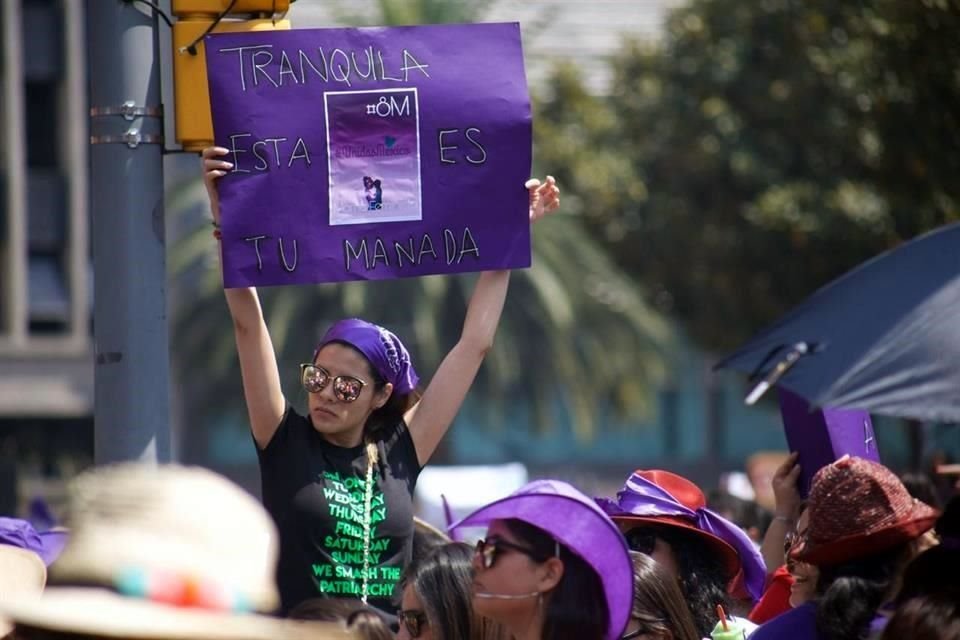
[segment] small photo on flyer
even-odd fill
[[[324,93],[329,179],[329,198],[330,226],[380,222],[417,221],[422,220],[418,99],[417,89],[406,89],[332,92]]]

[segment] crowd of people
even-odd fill
[[[282,543],[274,519],[258,501],[210,470],[173,465],[151,466],[133,463],[94,468],[70,483],[66,529],[38,532],[26,520],[0,518],[0,625],[6,638],[43,640],[91,638],[254,640],[312,639],[533,640],[584,639],[719,640],[784,638],[802,640],[960,640],[960,494],[949,500],[942,512],[912,496],[902,481],[880,463],[846,456],[818,470],[805,501],[789,484],[797,460],[790,456],[775,477],[778,510],[759,548],[741,528],[706,507],[702,491],[690,480],[660,469],[633,472],[616,496],[591,498],[561,480],[537,480],[465,517],[446,532],[412,521],[415,553],[404,564],[388,609],[354,594],[317,592],[283,608],[278,584]],[[464,530],[486,530],[474,546],[454,540]]]
[[[960,503],[955,496],[944,509],[877,462],[845,456],[819,469],[804,500],[797,485],[802,462],[789,455],[772,478],[773,515],[715,496],[712,510],[702,489],[689,479],[661,468],[636,470],[614,496],[591,497],[560,480],[536,480],[439,531],[414,518],[413,493],[417,478],[453,421],[492,342],[506,298],[509,271],[481,273],[466,310],[462,333],[424,390],[402,339],[386,328],[353,317],[331,325],[299,372],[308,410],[300,414],[283,396],[277,359],[255,288],[226,289],[251,429],[261,471],[262,504],[213,472],[195,468],[128,464],[92,469],[71,482],[66,529],[38,532],[24,520],[0,519],[0,613],[6,636],[17,639],[124,638],[167,640],[270,640],[323,638],[462,640],[768,639],[827,640],[893,639],[960,640]],[[209,148],[202,157],[217,241],[221,238],[216,181],[232,169],[224,148]],[[531,223],[559,207],[559,187],[551,177],[526,182]],[[478,528],[486,532],[473,547],[457,540]]]

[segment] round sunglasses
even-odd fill
[[[506,550],[511,550],[527,556],[539,562],[543,562],[546,558],[532,549],[510,542],[498,537],[478,540],[476,544],[475,553],[480,559],[481,565],[484,569],[489,569],[493,567],[499,554]],[[560,557],[559,542],[554,541],[555,547],[555,557]]]
[[[310,393],[320,393],[332,380],[333,384],[332,389],[335,397],[341,402],[353,402],[358,399],[363,389],[367,383],[360,379],[353,376],[345,375],[334,376],[324,368],[314,364],[306,363],[300,365],[300,378],[303,388]]]
[[[421,635],[424,626],[428,625],[428,620],[426,615],[423,611],[415,610],[397,610],[397,617],[401,624],[403,624],[411,638],[417,638]]]

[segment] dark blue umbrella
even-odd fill
[[[817,291],[799,306],[715,366],[747,372],[756,385],[746,399],[751,405],[772,385],[781,385],[804,397],[814,407],[843,407],[925,421],[960,422],[960,222],[927,233],[868,261]]]

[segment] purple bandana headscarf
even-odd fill
[[[360,351],[383,378],[393,385],[395,391],[400,394],[407,394],[415,389],[419,379],[412,365],[409,353],[398,337],[384,327],[354,318],[337,321],[327,332],[321,340],[313,356],[314,360],[322,347],[331,342],[338,341],[346,343]]]
[[[67,531],[57,531],[37,532],[29,521],[14,518],[0,517],[0,544],[5,544],[21,548],[36,553],[48,567],[60,554],[67,542]]]
[[[648,517],[665,516],[682,517],[691,521],[700,530],[713,535],[727,543],[735,549],[739,557],[743,571],[745,585],[752,598],[757,602],[763,593],[766,576],[766,567],[761,555],[752,541],[740,527],[705,507],[693,510],[684,505],[661,487],[634,472],[628,479],[624,487],[617,495],[617,501],[606,498],[596,498],[597,502],[609,516],[644,516]]]

